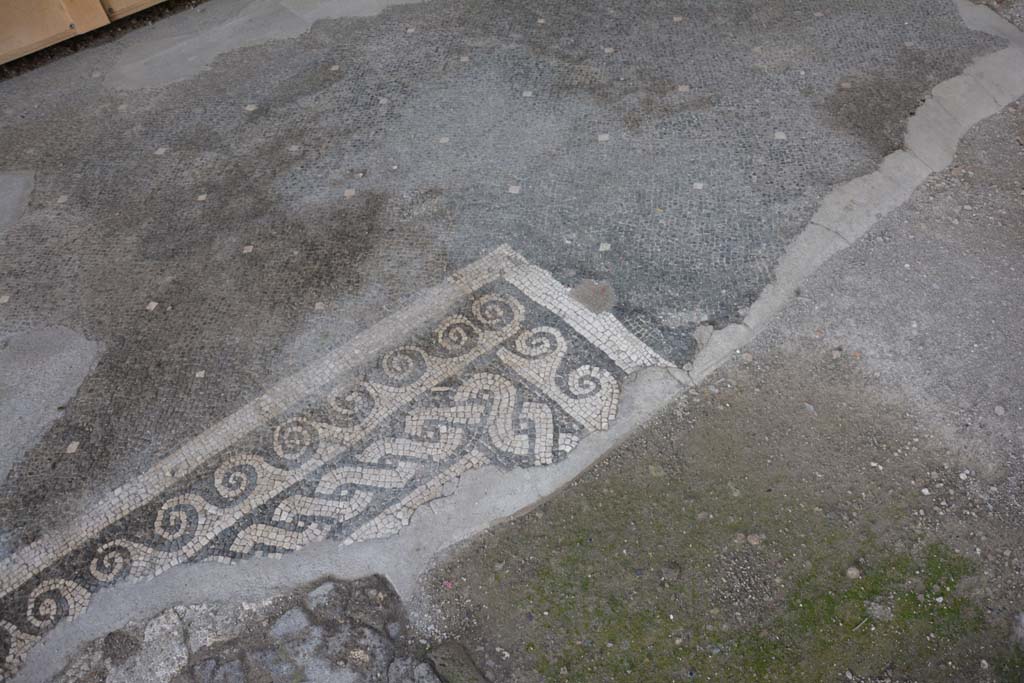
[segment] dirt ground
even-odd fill
[[[808,681],[843,680],[1020,681],[1024,675],[1024,651],[1012,642],[1024,584],[1021,525],[989,505],[990,489],[999,486],[1003,472],[982,472],[928,431],[864,371],[858,352],[830,348],[825,341],[808,340],[800,351],[777,352],[734,367],[678,403],[642,433],[550,502],[470,545],[428,580],[447,620],[440,629],[461,635],[494,681],[686,681]]]

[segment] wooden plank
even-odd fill
[[[75,26],[76,33],[84,33],[109,23],[106,10],[99,0],[61,0],[67,12]]]
[[[71,27],[73,23],[61,0],[4,0],[0,9],[0,61],[5,62],[36,50],[75,34],[75,29]]]
[[[163,2],[165,0],[101,0],[104,7],[110,19],[115,20]]]
[[[105,11],[98,0],[0,0],[0,63],[4,63],[108,23]]]

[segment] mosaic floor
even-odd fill
[[[187,442],[137,479],[114,490],[73,528],[39,539],[0,564],[0,656],[5,674],[15,671],[30,648],[56,623],[80,615],[94,592],[119,581],[149,578],[181,563],[209,560],[231,562],[255,555],[279,555],[318,540],[331,539],[348,544],[395,534],[409,522],[418,507],[452,491],[462,473],[489,464],[507,467],[548,465],[566,457],[588,431],[605,430],[616,415],[623,378],[639,368],[669,364],[631,334],[609,313],[592,313],[553,278],[505,246],[458,272],[404,311],[395,314]]]

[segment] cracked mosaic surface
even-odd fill
[[[669,364],[626,330],[610,313],[592,313],[546,272],[531,265],[506,246],[452,276],[446,285],[456,295],[439,320],[426,320],[382,348],[347,344],[191,440],[136,480],[114,490],[101,505],[64,532],[47,536],[19,550],[0,565],[0,652],[6,672],[14,671],[31,646],[59,621],[80,615],[94,592],[119,581],[149,578],[181,563],[208,560],[231,562],[255,555],[274,555],[296,550],[315,540],[333,539],[347,544],[392,535],[408,524],[417,508],[449,492],[463,473],[490,463],[502,467],[549,465],[565,458],[587,432],[606,429],[616,416],[623,377],[643,367]]]

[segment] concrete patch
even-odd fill
[[[4,478],[9,470],[61,415],[65,404],[74,396],[82,382],[94,366],[100,352],[100,345],[63,326],[25,332],[0,340],[0,413],[0,481]]]
[[[905,141],[905,148],[920,159],[934,171],[942,171],[952,162],[959,136],[963,131],[961,124],[936,99],[928,99],[908,120]]]
[[[1019,98],[1024,90],[1024,71],[1021,67],[1021,62],[1024,57],[1024,51],[1013,48],[1008,48],[998,52],[976,59],[966,68],[965,73],[976,78],[995,99],[1001,106],[1005,106]]]
[[[1005,39],[1014,47],[1024,49],[1024,37],[1019,29],[1011,23],[989,8],[968,0],[955,0],[956,7],[965,24],[971,29],[985,33]]]
[[[943,82],[932,89],[932,96],[936,98],[942,106],[960,122],[964,132],[976,123],[998,112],[1002,108],[976,79],[967,73]]]
[[[309,29],[316,20],[332,18],[371,16],[390,6],[419,0],[284,0],[280,2],[261,0],[223,0],[203,7],[204,13],[191,12],[181,17],[172,18],[177,25],[175,38],[139,42],[122,54],[105,79],[106,85],[119,89],[156,88],[193,77],[204,70],[220,55],[230,51],[300,35]]]
[[[27,208],[34,184],[34,173],[24,171],[20,172],[6,172],[0,173],[0,237],[2,237],[7,228],[15,224]]]
[[[882,216],[901,204],[907,199],[919,180],[915,177],[892,176],[877,171],[852,180],[838,187],[827,195],[811,219],[811,223],[827,228],[843,237],[848,242],[854,241]]]

